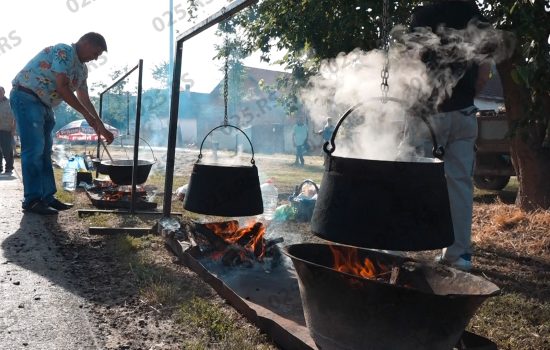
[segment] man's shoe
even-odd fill
[[[471,254],[463,254],[458,258],[454,260],[449,260],[442,255],[440,255],[435,258],[435,262],[443,264],[448,265],[457,269],[468,272],[472,269]]]
[[[27,206],[23,207],[24,212],[34,213],[42,215],[54,215],[58,213],[58,210],[47,205],[41,201],[36,201]]]
[[[65,203],[62,202],[57,199],[54,199],[53,201],[48,204],[48,206],[55,209],[59,211],[62,211],[67,210],[73,207],[73,204]]]

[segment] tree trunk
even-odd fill
[[[548,119],[545,123],[531,123],[516,130],[511,135],[511,156],[519,183],[519,189],[516,199],[516,204],[522,209],[528,211],[539,209],[550,209],[550,150],[547,145],[543,147],[547,135]],[[511,74],[515,66],[514,57],[497,65],[503,87],[508,125],[512,131],[517,121],[527,118],[528,108],[525,102],[529,100],[529,92],[526,88],[515,83]],[[550,104],[547,97],[544,108],[546,115],[550,112]]]

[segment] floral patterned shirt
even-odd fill
[[[18,73],[12,82],[12,86],[21,85],[34,91],[46,105],[53,107],[57,106],[63,100],[56,90],[56,73],[65,73],[69,79],[69,86],[72,91],[82,88],[87,90],[87,85],[86,80],[88,75],[87,66],[79,60],[75,45],[58,44],[53,46],[47,47],[41,51],[27,63],[25,67]]]

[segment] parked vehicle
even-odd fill
[[[476,163],[473,176],[474,184],[478,189],[493,190],[502,190],[508,183],[511,176],[515,176],[515,170],[512,164],[510,153],[510,144],[508,136],[508,127],[505,112],[496,112],[493,110],[480,110],[477,117],[478,125],[478,138],[476,142]]]

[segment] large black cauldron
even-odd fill
[[[394,285],[333,270],[333,259],[330,245],[309,243],[286,246],[284,252],[291,258],[298,275],[299,286],[306,322],[312,337],[320,349],[395,350],[450,350],[456,344],[475,312],[487,297],[499,294],[499,288],[492,283],[477,276],[450,268],[423,264],[413,260],[358,247],[359,260],[367,258],[379,265],[400,267],[401,281]],[[341,249],[357,249],[352,247],[335,245]]]

